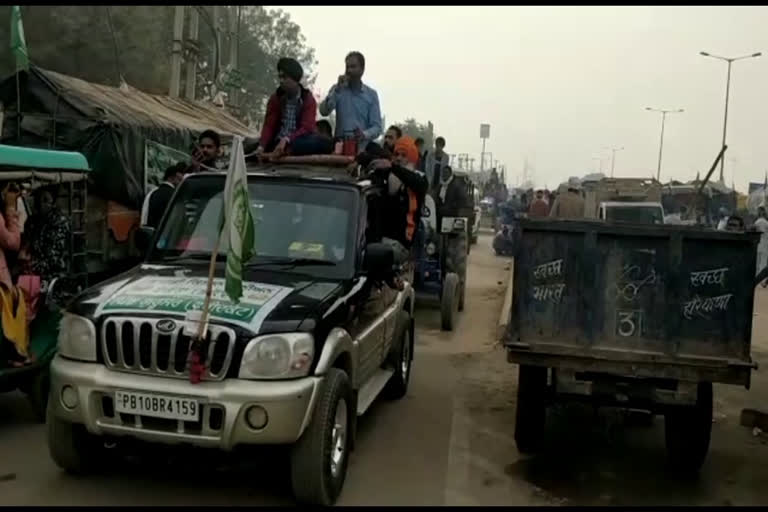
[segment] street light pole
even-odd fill
[[[726,144],[727,125],[729,102],[729,95],[731,72],[733,62],[749,58],[755,58],[761,56],[762,52],[757,52],[752,54],[734,58],[727,58],[711,54],[707,52],[701,51],[700,55],[713,58],[727,62],[727,74],[726,91],[724,113],[722,144],[723,148]],[[724,167],[725,159],[723,158],[720,163],[720,182],[724,182]]]
[[[611,165],[611,175],[612,179],[614,177],[615,161],[616,152],[619,151],[626,149],[623,146],[619,148],[610,148],[606,147],[603,149],[607,149],[611,150],[612,154]]]
[[[602,174],[603,168],[603,158],[601,157],[593,157],[592,160],[594,161],[598,161],[599,163],[599,168],[596,169],[596,172],[598,172],[601,174]]]
[[[657,181],[660,181],[660,176],[662,159],[663,149],[664,134],[666,115],[670,113],[680,113],[684,112],[684,109],[669,110],[659,109],[655,109],[647,106],[645,110],[660,113],[662,113],[661,133],[660,138],[660,142],[658,162],[657,171]]]

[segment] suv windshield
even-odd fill
[[[249,195],[255,227],[254,256],[247,264],[251,266],[268,266],[277,270],[282,266],[294,267],[301,264],[302,272],[317,273],[331,277],[348,273],[354,262],[354,218],[352,214],[355,198],[354,192],[345,188],[326,185],[310,185],[296,181],[249,177]],[[223,203],[224,176],[200,176],[187,179],[181,184],[148,258],[149,261],[166,263],[183,259],[209,260],[219,233],[218,229]],[[225,239],[219,249],[219,258],[223,259],[228,249]]]
[[[663,224],[663,216],[661,208],[657,206],[632,206],[610,206],[606,207],[606,220],[612,222],[622,222],[642,224]]]

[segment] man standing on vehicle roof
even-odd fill
[[[382,242],[391,245],[395,252],[395,262],[399,265],[404,264],[409,258],[412,244],[420,218],[428,185],[425,175],[415,168],[418,162],[418,152],[412,138],[404,135],[395,144],[393,161],[382,159],[374,160],[371,164],[377,176],[386,180],[387,193],[383,199],[381,217],[384,223],[382,227]],[[389,285],[401,289],[403,283],[397,280]]]
[[[354,51],[348,54],[345,60],[346,70],[344,75],[339,76],[337,83],[331,87],[327,97],[320,103],[319,110],[321,115],[328,116],[335,108],[336,112],[336,137],[341,139],[354,140],[357,146],[357,153],[362,152],[368,143],[381,135],[382,124],[379,100],[377,92],[372,88],[361,81],[365,68],[365,58],[360,52]]]

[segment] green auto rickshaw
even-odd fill
[[[58,185],[57,205],[69,220],[69,235],[67,257],[68,268],[66,274],[51,278],[49,282],[42,282],[37,314],[29,325],[29,349],[31,362],[17,367],[6,360],[0,360],[0,392],[11,392],[18,389],[26,393],[38,419],[44,421],[49,389],[49,365],[56,351],[61,310],[65,303],[88,285],[86,221],[87,180],[90,169],[87,160],[81,153],[27,148],[0,144],[0,190],[4,190],[6,186],[17,187],[20,193],[17,208],[21,219],[31,216],[31,192],[40,187]],[[6,253],[14,281],[12,262],[17,254]],[[11,343],[0,328],[0,343]],[[33,233],[24,233],[23,237],[35,236]]]

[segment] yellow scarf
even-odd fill
[[[0,318],[2,322],[2,330],[5,337],[15,346],[18,353],[22,356],[29,357],[29,330],[26,318],[26,302],[24,296],[24,292],[18,287],[9,288],[0,284],[0,297],[2,310]]]

